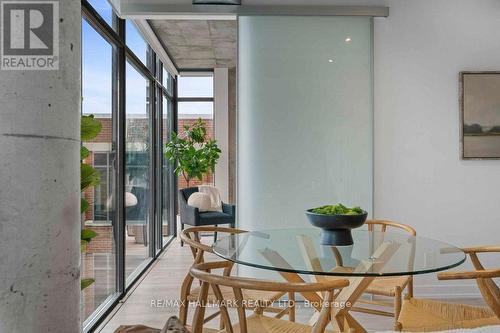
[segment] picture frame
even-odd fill
[[[496,160],[500,159],[500,71],[463,71],[459,73],[460,99],[459,98],[460,115],[460,149],[461,159],[466,160]]]

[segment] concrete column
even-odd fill
[[[59,27],[59,70],[0,70],[0,332],[32,333],[45,332],[71,333],[80,331],[79,278],[80,253],[79,244],[80,223],[79,204],[80,196],[79,173],[79,138],[81,91],[80,75],[81,51],[81,9],[79,0],[59,1],[60,19],[57,23]]]
[[[229,202],[234,203],[236,202],[236,151],[237,147],[236,140],[236,120],[237,116],[236,111],[237,104],[236,97],[237,99],[236,92],[237,88],[236,77],[236,68],[230,68],[228,72],[228,87],[229,91],[228,102],[229,123],[228,132],[229,158]]]
[[[229,142],[228,129],[229,125],[228,104],[228,68],[214,68],[214,102],[215,138],[219,147],[222,151],[218,162],[215,169],[215,185],[220,192],[221,198],[224,202],[228,202],[229,196]]]

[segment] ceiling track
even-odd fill
[[[389,16],[389,8],[381,6],[300,6],[283,5],[281,6],[271,5],[256,6],[206,5],[171,5],[165,4],[123,3],[120,7],[121,11],[120,16],[126,18],[139,19],[179,19],[179,17],[185,17],[185,19],[207,19],[208,16],[212,19],[235,19],[239,16],[264,15],[271,16],[360,16],[383,17]]]

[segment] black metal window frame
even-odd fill
[[[189,77],[205,77],[209,75],[214,79],[214,71],[211,69],[179,69],[179,75],[180,77],[184,76]],[[215,92],[213,92],[211,97],[181,97],[176,94],[176,100],[177,104],[184,102],[214,102],[214,96]]]
[[[214,125],[214,132],[215,130],[215,123],[216,119],[215,114],[215,92],[213,89],[212,97],[179,97],[178,90],[178,82],[176,79],[174,84],[175,94],[174,104],[175,114],[174,118],[175,124],[175,132],[178,133],[179,117],[179,103],[186,102],[211,102],[213,105],[213,112],[212,117]],[[214,69],[178,69],[179,77],[185,76],[196,77],[201,77],[210,75],[212,78],[212,83],[214,87]],[[178,182],[178,178],[172,170],[172,181],[175,185],[175,190],[177,193]],[[178,210],[177,203],[177,199],[174,200],[176,201],[172,204],[175,209],[174,213]]]
[[[113,193],[116,207],[115,217],[116,221],[113,231],[115,244],[116,280],[116,292],[112,294],[87,318],[82,318],[83,324],[83,332],[90,332],[94,331],[168,245],[176,236],[176,224],[177,178],[173,172],[173,168],[169,168],[168,177],[168,206],[169,232],[170,240],[163,245],[162,228],[162,199],[163,193],[162,188],[164,177],[162,170],[163,164],[162,129],[163,111],[163,96],[173,104],[173,111],[167,115],[169,124],[168,133],[177,131],[177,80],[172,76],[173,89],[169,89],[163,85],[163,65],[147,42],[148,48],[148,58],[147,65],[143,63],[126,44],[126,21],[120,18],[113,12],[113,26],[109,25],[98,13],[87,0],[81,0],[82,10],[82,18],[112,46],[112,128],[114,149],[116,153],[115,165],[114,169],[116,182]],[[152,148],[150,152],[150,214],[152,218],[149,227],[151,241],[149,245],[149,258],[135,270],[134,274],[127,278],[125,268],[125,188],[126,102],[126,66],[127,62],[149,82],[149,118]]]
[[[109,211],[104,212],[106,216],[105,220],[100,217],[96,219],[96,213],[99,209],[95,203],[98,201],[97,198],[101,199],[101,205],[102,203],[102,197],[96,193],[102,191],[102,186],[105,186],[106,200],[111,192],[111,188],[110,179],[111,181],[110,173],[112,169],[110,167],[110,151],[93,151],[94,155],[93,161],[93,167],[98,171],[101,178],[101,182],[98,186],[93,188],[94,194],[94,202],[92,214],[92,221],[103,221],[110,222],[111,220]],[[97,162],[97,156],[104,156],[107,162],[103,163]],[[106,181],[104,184],[102,180],[103,172],[105,176]]]
[[[213,105],[213,120],[215,125],[215,97],[214,98],[215,92],[214,90],[211,97],[179,97],[178,92],[178,85],[176,79],[175,90],[176,88],[175,95],[175,121],[176,127],[175,131],[177,132],[178,128],[179,115],[178,113],[179,107],[179,103],[186,102],[211,102]],[[194,77],[202,77],[210,75],[212,78],[212,83],[214,86],[214,73],[213,69],[179,69],[179,77],[185,76]],[[178,184],[177,179],[174,184]]]

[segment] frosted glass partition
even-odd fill
[[[239,20],[238,107],[238,119],[237,198],[239,227],[249,230],[290,227],[308,226],[304,211],[309,208],[325,204],[342,202],[348,205],[359,205],[372,213],[373,178],[372,20],[368,17],[241,16]]]

